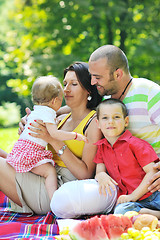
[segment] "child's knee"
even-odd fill
[[[125,203],[119,204],[115,207],[114,212],[116,214],[124,214],[129,211],[139,211],[140,209],[141,208],[138,209],[134,202],[129,202]]]

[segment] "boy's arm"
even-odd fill
[[[74,139],[80,141],[88,142],[87,138],[84,136],[78,133],[74,132],[69,132],[61,130],[59,130],[57,129],[57,125],[52,123],[45,123],[47,129],[49,133],[52,137],[53,138],[61,141],[70,140]]]
[[[131,194],[127,195],[121,195],[118,200],[116,204],[130,201],[134,202],[138,200],[140,198],[145,194],[148,192],[148,188],[149,184],[148,185],[149,180],[153,175],[154,174],[157,172],[153,167],[155,164],[153,161],[152,163],[150,163],[143,167],[143,169],[146,173],[146,174],[140,184]]]
[[[109,194],[109,195],[113,195],[111,193],[110,186],[115,192],[116,188],[115,185],[119,185],[106,173],[106,168],[104,163],[98,163],[96,167],[96,174],[95,179],[98,181],[99,185],[99,190],[100,194],[102,194],[106,195],[106,189]]]

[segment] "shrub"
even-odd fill
[[[20,120],[20,106],[15,103],[6,102],[1,105],[3,106],[0,106],[0,126],[3,127],[10,127],[16,125]]]

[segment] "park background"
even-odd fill
[[[35,78],[41,75],[53,75],[57,77],[62,81],[63,77],[63,69],[76,60],[87,62],[90,54],[98,47],[105,44],[113,44],[121,48],[126,54],[128,58],[131,73],[133,77],[142,77],[147,78],[159,84],[160,62],[160,0],[91,0],[65,0],[61,1],[57,0],[0,0],[0,147],[7,151],[10,151],[14,143],[18,138],[17,129],[20,118],[25,115],[25,106],[32,108],[31,96],[30,93],[32,84]]]

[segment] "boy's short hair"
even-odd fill
[[[105,100],[100,103],[97,107],[96,111],[97,115],[97,119],[99,119],[100,111],[100,107],[103,105],[108,105],[106,104],[110,105],[115,104],[120,104],[121,108],[122,108],[122,112],[124,116],[124,119],[127,115],[128,117],[128,112],[126,106],[121,100],[113,98],[109,98]]]
[[[64,91],[61,85],[61,84],[57,78],[51,75],[48,76],[41,76],[37,78],[33,84],[32,89],[32,99],[34,103],[34,104],[38,104],[47,103],[53,99],[54,98],[58,97],[59,93]]]

